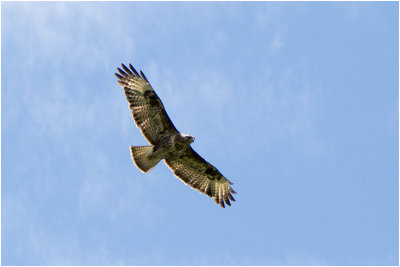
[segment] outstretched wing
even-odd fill
[[[122,65],[123,70],[117,67],[120,74],[114,73],[118,79],[118,83],[123,87],[132,112],[132,116],[137,126],[141,131],[145,137],[151,144],[155,144],[161,140],[164,136],[173,134],[178,132],[167,114],[161,101],[153,89],[142,71],[140,71],[140,75],[133,67],[131,64],[129,64],[130,70],[123,64]]]
[[[179,159],[170,159],[166,158],[165,161],[169,168],[171,168],[176,176],[182,180],[185,184],[189,184],[192,188],[213,198],[215,202],[225,208],[225,203],[230,206],[230,200],[235,201],[232,195],[237,193],[231,188],[232,183],[221,174],[216,168],[201,157],[190,147]]]

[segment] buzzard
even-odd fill
[[[155,92],[143,72],[138,73],[130,63],[129,68],[122,64],[122,69],[117,67],[119,74],[115,72],[119,84],[124,90],[134,120],[137,126],[151,145],[145,146],[130,146],[131,156],[136,166],[143,172],[149,172],[159,161],[164,160],[167,165],[174,173],[179,178],[186,184],[190,185],[192,188],[213,198],[215,202],[225,208],[225,204],[230,205],[230,201],[235,201],[232,195],[237,193],[231,188],[232,183],[221,174],[218,170],[199,155],[192,149],[191,144],[195,138],[190,135],[180,133],[176,128],[170,119],[160,99]]]

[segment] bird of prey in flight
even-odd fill
[[[115,73],[119,84],[124,90],[134,120],[137,126],[141,131],[145,138],[149,141],[150,145],[146,146],[130,146],[131,156],[136,166],[143,172],[149,172],[159,161],[164,160],[167,165],[174,173],[179,178],[186,184],[206,195],[213,198],[215,202],[225,209],[225,204],[230,205],[230,201],[235,201],[232,195],[237,193],[231,188],[232,183],[227,179],[213,166],[192,149],[191,144],[195,138],[190,135],[180,133],[173,124],[166,112],[164,106],[142,71],[140,71],[140,75],[130,63],[129,68],[122,64],[122,69],[117,67],[119,74]]]

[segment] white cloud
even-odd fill
[[[45,67],[50,69],[57,67],[54,71],[61,71],[69,64],[80,62],[79,68],[83,67],[89,70],[107,67],[111,62],[111,56],[117,53],[121,55],[133,54],[135,45],[132,35],[123,26],[123,21],[117,15],[114,20],[103,19],[108,16],[107,10],[103,8],[104,2],[98,5],[56,2],[42,3],[35,2],[15,3],[6,3],[3,11],[6,25],[3,35],[12,38],[8,42],[19,48],[25,48],[18,51],[14,64],[23,62],[24,68],[33,69]],[[110,52],[110,46],[114,48]]]

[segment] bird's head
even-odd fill
[[[194,142],[195,138],[193,136],[186,134],[181,134],[181,135],[188,144],[192,144],[190,143]]]

